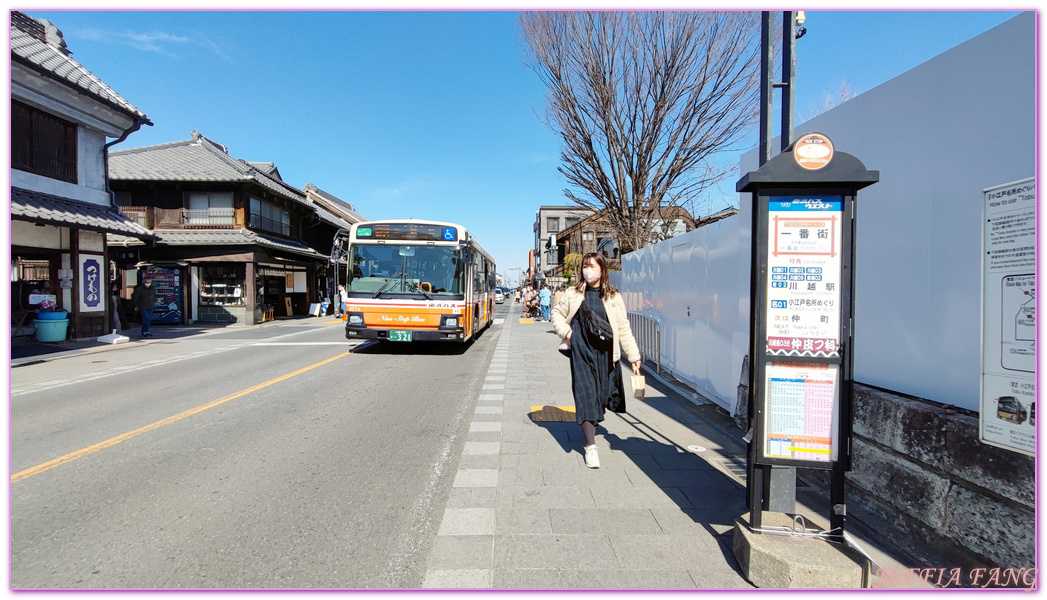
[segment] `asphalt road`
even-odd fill
[[[11,586],[15,588],[418,588],[453,481],[475,403],[500,329],[497,324],[467,347],[367,344],[350,348],[339,325],[296,327],[256,328],[149,346],[148,352],[125,349],[12,369],[12,390],[24,379],[37,382],[11,394]],[[51,385],[43,368],[66,373]]]

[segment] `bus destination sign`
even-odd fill
[[[404,223],[373,223],[366,226],[357,227],[356,238],[362,238],[380,240],[443,241],[450,242],[458,241],[457,228],[430,224]]]

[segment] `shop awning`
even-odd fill
[[[211,246],[234,245],[255,245],[284,251],[317,259],[327,259],[327,255],[318,252],[307,245],[295,241],[282,239],[245,229],[238,230],[155,230],[158,246],[193,246],[202,245]]]
[[[109,233],[116,233],[144,240],[151,240],[154,236],[150,231],[121,213],[107,206],[95,205],[35,191],[11,187],[11,219],[29,222]]]

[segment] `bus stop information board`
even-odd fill
[[[842,233],[843,199],[839,196],[772,196],[769,200],[767,252],[768,281],[766,303],[766,355],[786,360],[768,363],[765,376],[763,458],[823,462],[835,461],[838,457],[839,393],[839,366],[835,364],[786,361],[788,357],[839,359],[842,261]]]
[[[983,315],[982,382],[980,416],[980,437],[983,442],[1035,456],[1035,377],[1036,359],[1035,336],[1036,197],[1035,180],[1029,179],[983,190]]]
[[[764,449],[764,457],[771,458],[817,461],[837,461],[837,441],[834,433],[837,429],[839,416],[837,397],[838,365],[770,362],[766,370],[766,381],[765,412],[767,416]]]
[[[816,198],[772,197],[769,204],[768,251],[768,268],[770,275],[767,302],[767,354],[779,356],[804,356],[839,357],[839,320],[842,234],[841,230],[842,198]]]

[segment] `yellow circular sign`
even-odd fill
[[[827,136],[819,133],[808,133],[797,140],[793,149],[794,160],[802,168],[809,170],[815,170],[823,168],[831,161],[834,154],[834,146]]]

